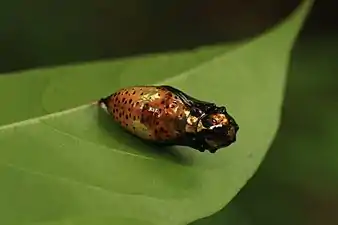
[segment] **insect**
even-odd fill
[[[106,108],[107,112],[124,128],[133,134],[144,140],[166,146],[171,146],[176,145],[187,146],[202,152],[209,149],[209,152],[214,153],[219,149],[230,145],[236,141],[236,135],[239,128],[233,117],[228,114],[224,106],[217,106],[214,103],[198,100],[171,86],[163,85],[161,86],[139,86],[123,88],[107,97],[100,99],[99,104]]]

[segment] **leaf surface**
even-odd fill
[[[312,2],[306,0],[303,5],[285,22],[263,35],[230,51],[226,51],[229,47],[219,46],[209,51],[210,55],[194,53],[185,59],[192,64],[187,71],[186,62],[177,60],[178,55],[174,57],[175,63],[168,63],[172,58],[165,55],[126,60],[93,66],[87,65],[45,70],[43,76],[41,71],[30,71],[31,79],[42,79],[43,87],[37,96],[42,95],[40,109],[29,115],[42,114],[42,109],[54,113],[0,127],[0,222],[7,225],[16,224],[57,225],[82,224],[148,224],[163,225],[184,224],[216,212],[228,203],[254,173],[264,156],[278,128],[289,57],[293,43]],[[201,153],[188,148],[178,147],[170,149],[154,149],[128,134],[111,121],[107,114],[94,105],[86,105],[59,112],[54,112],[74,105],[94,100],[99,95],[106,95],[120,87],[138,84],[166,84],[175,86],[200,99],[213,101],[221,105],[226,105],[229,111],[238,121],[240,128],[236,144],[215,154]],[[25,81],[27,86],[34,87],[34,83],[21,75],[6,78],[4,82]],[[202,55],[202,59],[195,59]]]

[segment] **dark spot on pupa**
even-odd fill
[[[143,95],[145,93],[141,92],[140,95]]]
[[[160,128],[160,132],[164,133],[168,133],[168,131],[162,127]]]
[[[164,105],[165,103],[165,101],[163,99],[160,104]]]
[[[119,113],[119,117],[121,118],[122,117],[122,113]]]
[[[173,98],[178,99],[178,97],[176,96]]]
[[[156,135],[158,132],[158,130],[156,128],[154,132]]]
[[[156,121],[156,125],[159,125],[159,121]]]
[[[132,99],[131,98],[128,102],[130,105],[132,103]]]
[[[136,129],[133,125],[133,129],[135,130]]]
[[[131,112],[131,108],[128,108],[128,111]]]
[[[128,94],[130,92],[126,91],[125,94]]]
[[[127,99],[123,98],[122,101],[123,102]]]
[[[135,95],[136,91],[134,90],[132,94]]]
[[[128,119],[128,115],[126,115],[125,118]]]
[[[133,116],[133,120],[136,120],[136,116]]]

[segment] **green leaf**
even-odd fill
[[[278,27],[259,37],[234,49],[222,46],[207,48],[189,53],[166,54],[88,65],[29,71],[19,74],[1,78],[1,92],[8,97],[12,89],[20,84],[25,85],[10,103],[12,108],[16,105],[17,112],[30,111],[25,116],[10,110],[4,112],[9,122],[10,111],[15,119],[26,118],[26,120],[0,127],[0,223],[8,225],[15,224],[39,224],[44,225],[93,224],[148,224],[163,225],[184,224],[216,212],[226,205],[254,173],[265,154],[278,128],[284,87],[291,48],[304,19],[313,2],[306,0],[299,10]],[[125,132],[112,122],[107,114],[94,105],[90,104],[59,112],[55,111],[92,101],[121,87],[136,84],[156,84],[173,85],[198,98],[215,102],[226,106],[239,123],[240,129],[237,143],[215,154],[201,153],[188,148],[178,147],[171,149],[153,149]],[[39,119],[27,119],[33,115],[40,115]],[[40,100],[36,110],[29,109]],[[35,98],[26,97],[30,90]],[[43,110],[54,113],[43,116]]]

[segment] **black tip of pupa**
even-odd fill
[[[103,104],[105,106],[107,106],[110,98],[110,97],[110,96],[103,98],[101,98],[98,102],[101,106]]]

